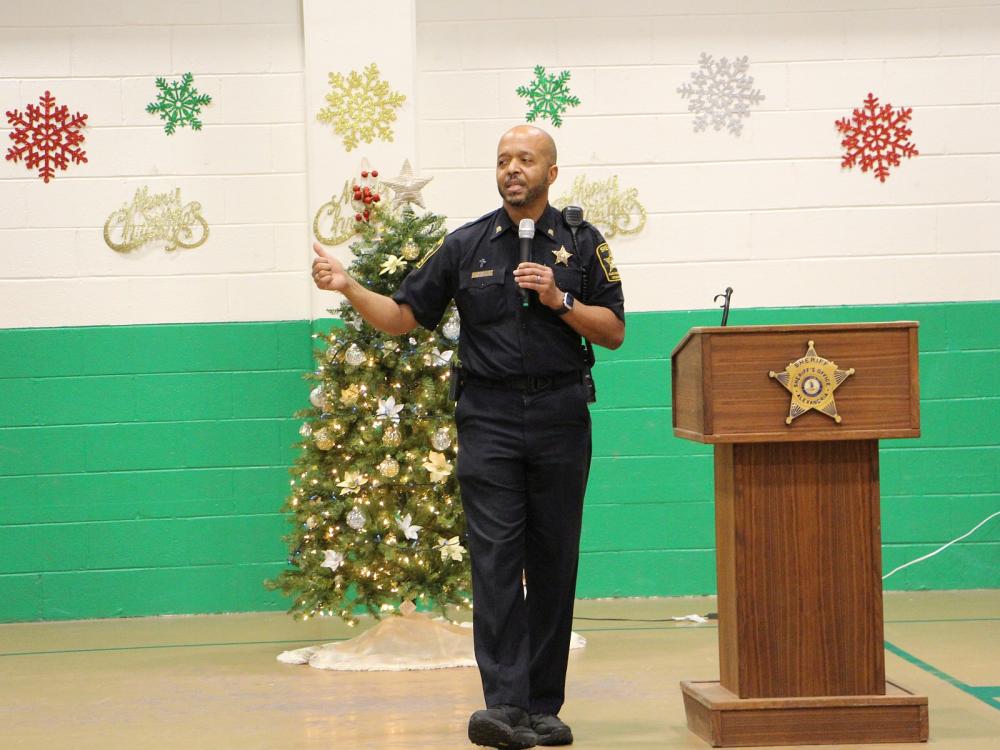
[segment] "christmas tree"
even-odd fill
[[[345,300],[337,310],[343,325],[315,338],[326,345],[316,351],[318,369],[306,377],[316,384],[309,397],[312,407],[296,414],[303,418],[301,452],[292,468],[291,492],[283,508],[294,526],[286,538],[290,548],[289,568],[265,585],[294,598],[290,610],[295,616],[338,615],[352,625],[362,608],[377,618],[402,606],[405,613],[416,604],[443,610],[450,605],[469,606],[470,572],[464,541],[464,522],[454,470],[456,450],[453,405],[448,396],[451,361],[459,330],[458,314],[450,309],[438,331],[417,330],[401,336],[388,336],[370,327]],[[430,213],[418,216],[406,201],[401,211],[390,210],[377,172],[362,171],[362,180],[351,187],[360,237],[351,247],[356,257],[348,270],[363,286],[390,296],[419,260],[442,240],[444,217]],[[398,190],[395,201],[419,199]]]

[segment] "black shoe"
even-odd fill
[[[534,713],[529,716],[531,727],[537,735],[537,744],[541,746],[547,746],[568,745],[573,743],[573,737],[571,729],[555,715]]]
[[[527,712],[517,707],[502,705],[474,712],[470,718],[468,730],[468,735],[471,742],[477,745],[508,750],[519,750],[536,746],[537,737],[531,726]]]

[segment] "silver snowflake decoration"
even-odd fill
[[[684,98],[690,98],[688,109],[697,115],[694,122],[694,132],[701,132],[710,124],[717,131],[725,127],[733,136],[740,136],[742,129],[742,118],[749,117],[749,106],[759,104],[765,98],[758,89],[752,89],[754,77],[746,75],[750,65],[747,56],[734,59],[731,63],[726,57],[714,62],[711,55],[702,52],[699,62],[700,70],[691,73],[692,82],[681,86],[676,90]]]

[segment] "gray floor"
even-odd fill
[[[280,651],[358,634],[334,619],[296,623],[283,614],[270,613],[0,625],[0,748],[228,749],[355,748],[459,749],[472,747],[464,736],[468,714],[481,705],[479,678],[474,668],[400,673],[341,673],[281,664],[274,659]],[[577,736],[575,747],[598,749],[707,748],[686,729],[678,682],[682,679],[715,679],[718,675],[716,624],[606,622],[582,617],[660,618],[715,610],[714,598],[579,601],[575,629],[589,640],[586,648],[571,654],[567,703],[562,714]],[[942,750],[1000,749],[1000,590],[964,592],[888,593],[886,599],[887,675],[910,690],[930,697],[930,744]]]

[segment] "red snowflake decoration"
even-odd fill
[[[869,92],[862,109],[854,108],[852,118],[843,118],[835,123],[838,131],[846,135],[840,144],[847,149],[841,167],[852,167],[860,162],[862,173],[874,168],[874,176],[884,183],[888,175],[890,166],[900,166],[900,156],[908,158],[918,155],[916,147],[906,139],[913,133],[907,126],[912,114],[912,108],[894,109],[889,103],[879,107],[878,98]]]
[[[16,163],[24,156],[25,166],[30,170],[40,166],[39,175],[46,183],[55,176],[54,167],[66,171],[70,160],[77,164],[87,162],[86,152],[79,149],[85,138],[79,130],[86,125],[87,115],[76,114],[70,117],[68,107],[64,105],[56,107],[54,97],[47,90],[40,98],[41,108],[28,103],[25,113],[15,110],[6,112],[8,123],[14,127],[9,136],[16,145],[8,149],[5,159]]]

